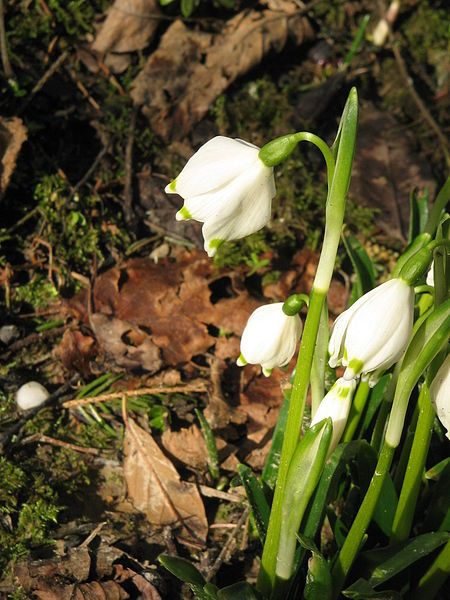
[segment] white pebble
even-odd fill
[[[23,410],[28,410],[39,406],[45,402],[50,395],[46,388],[36,381],[30,381],[19,388],[15,397],[18,407]]]

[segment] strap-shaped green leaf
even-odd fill
[[[237,468],[237,469],[246,493],[255,521],[257,530],[261,541],[264,542],[270,515],[270,508],[264,493],[263,487],[258,480],[249,467],[240,463]]]

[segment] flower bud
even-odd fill
[[[213,256],[222,242],[242,238],[259,230],[267,224],[271,215],[271,202],[276,192],[272,168],[265,165],[259,157],[259,148],[242,140],[218,136],[206,143],[191,157],[179,175],[165,189],[166,193],[176,193],[184,198],[184,205],[176,215],[177,220],[193,219],[204,223],[202,230],[205,242],[204,247],[209,256]]]
[[[288,364],[295,352],[302,330],[302,323],[298,314],[291,316],[284,313],[282,302],[260,306],[254,311],[248,321],[241,338],[241,354],[237,362],[240,367],[248,363],[261,365],[264,375],[268,376],[274,367],[281,367]]]
[[[341,364],[346,367],[344,378],[348,380],[361,375],[369,381],[369,385],[373,386],[381,374],[401,358],[408,344],[413,327],[414,291],[406,282],[399,278],[393,278],[364,295],[336,319],[329,344],[330,366],[334,367]]]
[[[30,381],[20,387],[15,396],[16,402],[18,406],[21,410],[28,410],[42,405],[49,397],[49,393],[46,388],[36,381]]]
[[[279,164],[289,157],[298,144],[298,137],[294,134],[287,134],[270,141],[262,147],[259,153],[259,157],[266,166],[271,167],[277,166]]]
[[[442,424],[447,431],[446,436],[450,440],[450,353],[444,361],[439,369],[430,386],[430,396],[437,415]]]
[[[331,442],[328,452],[328,457],[333,452],[340,440],[344,431],[346,425],[354,391],[356,387],[356,379],[350,381],[340,378],[335,383],[323,399],[316,412],[311,423],[312,426],[329,417],[332,419],[333,430]]]

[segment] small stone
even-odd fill
[[[8,345],[12,342],[16,340],[20,335],[19,328],[15,325],[5,325],[0,328],[0,341],[6,345]]]
[[[18,406],[22,410],[28,410],[40,406],[47,400],[50,395],[46,388],[36,381],[30,381],[19,388],[19,389],[16,393],[15,399]]]

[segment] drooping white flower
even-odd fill
[[[312,420],[311,425],[312,426],[329,417],[332,419],[333,429],[331,441],[327,456],[331,455],[339,442],[346,425],[351,405],[353,393],[356,386],[356,379],[346,380],[340,377],[335,383],[323,399],[318,408]]]
[[[15,396],[16,402],[19,408],[23,410],[28,410],[39,406],[45,402],[49,397],[49,393],[46,388],[36,381],[30,381],[19,388]]]
[[[261,306],[254,311],[248,321],[241,338],[241,354],[237,362],[240,367],[248,363],[261,365],[264,375],[268,376],[274,367],[282,367],[289,363],[296,350],[302,331],[302,323],[299,315],[289,316],[283,310],[283,302]]]
[[[382,372],[389,368],[402,357],[410,338],[413,324],[414,296],[414,289],[400,278],[393,278],[364,295],[336,319],[329,344],[330,366],[334,367],[341,364],[346,367],[344,378],[349,380],[362,374],[364,378],[368,379],[369,385],[374,385]]]
[[[430,286],[434,287],[434,261],[433,261],[427,273],[426,280],[426,284]]]
[[[447,431],[446,436],[450,440],[450,353],[444,361],[439,369],[430,386],[430,396],[437,415],[442,424]]]
[[[220,244],[224,241],[240,239],[259,230],[268,223],[271,213],[271,203],[276,191],[272,167],[266,166],[259,157],[259,148],[242,140],[218,136],[206,143],[191,157],[179,175],[164,189],[168,193],[176,193],[183,197],[185,203],[176,216],[177,220],[193,219],[204,223],[202,230],[205,242],[204,247],[209,256],[213,256]]]

